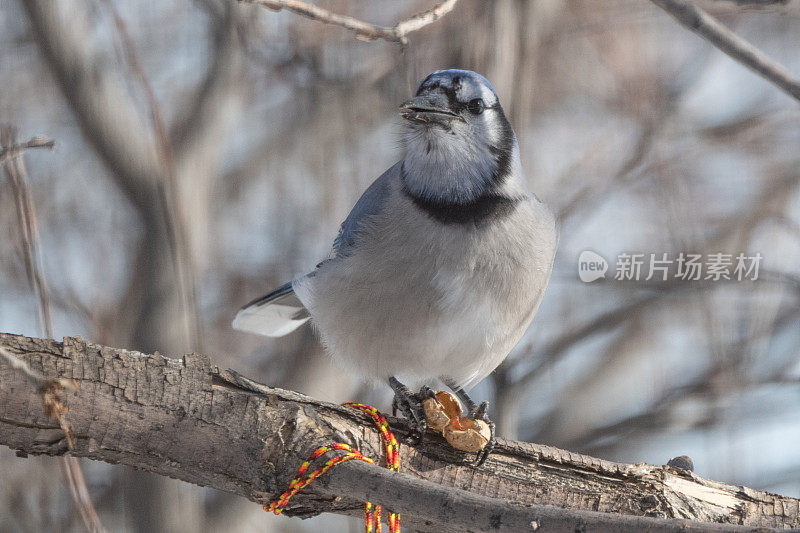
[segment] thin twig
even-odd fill
[[[27,181],[27,173],[22,157],[7,157],[3,162],[3,166],[14,196],[19,224],[19,230],[20,243],[23,254],[25,269],[29,282],[37,297],[41,330],[45,337],[52,338],[53,334],[50,312],[48,288],[44,275],[41,252],[39,246],[39,234],[35,207],[31,198]],[[0,143],[6,154],[22,153],[14,147],[22,146],[15,139],[16,133],[13,127],[5,126],[0,133]],[[36,145],[42,145],[42,143],[32,143]]]
[[[0,148],[0,163],[5,162],[6,158],[12,157],[28,149],[43,148],[52,149],[56,145],[54,141],[42,136],[37,136],[24,143],[15,144],[5,147]]]
[[[762,52],[751,43],[737,35],[708,13],[700,8],[683,0],[650,0],[655,4],[670,14],[681,24],[707,40],[730,57],[749,68],[784,91],[795,99],[800,100],[800,81],[796,79],[780,64]]]
[[[402,43],[406,35],[410,33],[418,30],[438,20],[451,11],[455,6],[457,0],[447,0],[425,11],[414,15],[408,19],[399,23],[394,26],[394,31],[400,38]]]
[[[0,132],[0,159],[15,197],[24,262],[29,283],[37,296],[40,328],[47,338],[54,337],[50,309],[49,293],[44,273],[36,211],[31,197],[23,157],[13,157],[28,148],[52,148],[55,142],[41,137],[36,137],[25,143],[17,144],[15,128],[6,125]],[[15,368],[37,383],[44,411],[47,416],[56,419],[64,432],[69,450],[74,450],[73,432],[65,418],[68,408],[63,404],[62,393],[77,391],[77,382],[65,378],[47,379],[4,349],[0,355]],[[74,501],[87,530],[93,533],[105,531],[92,503],[78,459],[70,455],[61,456],[61,467]]]
[[[790,0],[725,0],[743,7],[762,6],[773,6],[778,4],[783,5],[788,4]]]
[[[376,25],[345,15],[340,15],[301,0],[238,0],[242,2],[259,5],[277,11],[284,9],[313,20],[340,26],[354,32],[358,38],[365,40],[381,39],[402,44],[407,44],[407,35],[424,27],[436,21],[451,11],[455,6],[458,0],[445,0],[430,9],[415,15],[390,27]]]

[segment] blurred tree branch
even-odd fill
[[[740,6],[769,6],[778,4],[783,5],[788,4],[790,0],[717,0],[722,1],[731,2],[736,4]]]
[[[348,441],[372,457],[380,457],[380,435],[367,418],[357,411],[315,400],[293,392],[267,387],[229,370],[222,371],[203,355],[188,355],[179,360],[97,345],[74,338],[55,341],[0,333],[0,347],[49,379],[68,378],[80,383],[80,389],[64,398],[75,437],[74,455],[128,465],[237,494],[263,504],[280,494],[294,475],[296,467],[318,446],[335,441]],[[449,448],[439,438],[429,437],[419,446],[401,445],[401,473],[352,462],[337,467],[296,495],[285,512],[306,518],[323,512],[359,514],[359,499],[380,502],[401,513],[406,524],[423,530],[454,531],[524,530],[535,524],[545,530],[573,530],[578,526],[626,531],[670,531],[680,528],[690,531],[739,531],[759,527],[800,527],[800,500],[706,480],[690,472],[670,467],[616,463],[539,445],[503,440],[484,468],[476,469],[468,458]],[[24,453],[62,455],[68,452],[64,431],[40,410],[36,385],[10,366],[0,364],[0,443]],[[407,435],[403,420],[391,419],[393,428],[401,437]]]
[[[15,127],[3,126],[0,130],[0,154],[8,155],[0,160],[11,187],[15,200],[21,249],[29,284],[37,298],[39,315],[40,332],[51,339],[53,331],[48,284],[45,277],[35,205],[31,196],[27,171],[22,152],[29,148],[53,148],[54,141],[36,137],[24,143],[17,143]],[[63,416],[65,412],[60,400],[61,391],[70,390],[73,385],[70,380],[64,380],[60,378],[46,379],[23,362],[15,358],[5,350],[0,349],[0,355],[36,384],[44,408],[50,418],[56,418],[64,432],[69,448],[73,447],[72,433]],[[92,502],[78,459],[72,456],[62,456],[60,460],[61,467],[75,504],[88,532],[98,532],[105,531]]]
[[[650,0],[655,4],[670,14],[684,26],[701,36],[733,59],[746,66],[781,89],[786,93],[796,99],[800,101],[800,82],[796,79],[781,65],[762,52],[752,44],[737,35],[704,10],[684,0]]]
[[[667,298],[676,297],[685,289],[692,288],[691,294],[696,295],[698,290],[705,292],[713,288],[713,284],[703,283],[666,283],[648,287],[654,291],[596,315],[581,325],[565,332],[528,356],[507,359],[490,377],[494,381],[495,402],[508,408],[502,410],[501,420],[497,420],[499,429],[506,435],[512,430],[510,424],[499,425],[505,415],[516,423],[519,407],[518,397],[533,385],[548,367],[562,358],[576,345],[598,334],[618,327],[648,311],[652,310]],[[685,243],[683,248],[707,252],[723,246],[738,233],[747,233],[770,215],[769,206],[778,199],[790,197],[800,182],[800,175],[791,173],[768,182],[745,210],[740,212],[736,221],[718,228],[700,242]],[[785,272],[764,272],[758,283],[781,285],[796,290],[798,281],[795,276]],[[559,409],[554,406],[547,418]],[[528,361],[535,361],[531,367]]]
[[[115,68],[104,50],[96,46],[86,22],[93,19],[78,4],[70,7],[46,1],[21,0],[31,24],[33,36],[68,105],[89,142],[109,171],[109,175],[137,212],[142,227],[129,282],[119,306],[131,312],[114,317],[114,342],[150,351],[182,352],[200,343],[194,284],[207,257],[212,193],[220,176],[216,169],[228,143],[221,142],[235,117],[243,88],[232,83],[239,75],[241,66],[235,44],[237,6],[227,2],[209,2],[209,24],[213,47],[210,66],[195,99],[187,98],[186,113],[181,114],[171,129],[164,121],[158,102],[120,15],[112,8],[117,38],[124,52],[127,68]],[[175,512],[176,495],[158,478],[141,479],[127,497],[133,502],[135,527],[139,530],[192,531],[203,519],[199,500],[186,502]],[[132,72],[145,96],[145,112],[141,111],[125,80]]]
[[[141,306],[142,313],[131,313],[127,319],[137,348],[181,351],[195,344],[198,337],[194,307],[194,281],[199,275],[194,269],[205,255],[210,195],[219,176],[214,168],[226,145],[219,141],[232,119],[232,102],[240,98],[240,90],[228,84],[236,78],[240,64],[234,54],[235,6],[223,6],[221,20],[214,20],[215,48],[211,66],[187,115],[179,120],[170,137],[175,137],[174,150],[156,100],[118,14],[113,12],[128,59],[145,91],[153,128],[137,109],[133,99],[125,92],[122,77],[110,68],[99,51],[92,50],[77,7],[72,9],[67,22],[58,4],[29,0],[21,2],[31,22],[36,41],[84,133],[110,171],[110,175],[138,212],[144,231],[129,289],[125,298],[125,307]],[[171,328],[169,337],[159,341],[159,324],[176,317],[184,317],[186,334],[179,340]],[[192,222],[190,235],[184,222],[188,216]]]
[[[307,18],[329,24],[340,26],[354,32],[358,38],[365,40],[382,39],[391,42],[406,44],[408,34],[418,30],[434,22],[449,13],[455,6],[458,0],[445,0],[432,8],[417,14],[391,27],[386,27],[373,24],[345,15],[336,14],[310,3],[299,0],[239,0],[242,2],[256,4],[277,11],[284,9]]]
[[[119,80],[112,76],[105,63],[96,59],[88,49],[83,28],[66,26],[55,3],[31,1],[21,2],[31,21],[37,43],[56,78],[66,101],[71,107],[83,131],[109,168],[114,179],[137,210],[150,213],[158,203],[155,198],[158,182],[163,174],[163,166],[157,156],[153,135],[140,118],[131,99],[126,96]]]
[[[161,107],[136,51],[124,20],[112,2],[107,0],[103,3],[111,13],[123,51],[130,68],[138,81],[143,91],[160,155],[164,168],[164,174],[159,183],[159,194],[162,198],[159,204],[164,211],[165,229],[167,233],[180,295],[187,341],[195,349],[202,349],[202,345],[198,312],[194,260],[187,241],[187,231],[181,209],[177,187],[176,158]]]
[[[54,141],[38,135],[23,143],[16,143],[9,146],[4,146],[0,147],[0,163],[3,163],[8,158],[18,154],[28,149],[37,148],[43,148],[52,149],[56,145]]]

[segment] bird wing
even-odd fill
[[[267,294],[248,303],[239,310],[232,324],[234,329],[250,332],[271,337],[278,337],[288,334],[310,319],[310,314],[293,290],[293,282],[289,282]],[[390,194],[390,186],[393,179],[397,179],[400,174],[400,162],[386,171],[370,185],[355,205],[341,226],[333,245],[333,257],[325,262],[345,257],[356,247],[360,227],[367,218],[380,212]],[[314,271],[306,276],[314,276]]]
[[[391,192],[390,183],[399,177],[401,163],[397,163],[386,171],[371,184],[362,195],[342,224],[333,245],[333,251],[336,257],[347,256],[357,244],[357,239],[360,228],[364,221],[373,215],[380,213]]]

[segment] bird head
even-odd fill
[[[406,169],[409,174],[418,173],[411,178],[419,192],[428,196],[452,196],[464,198],[476,195],[504,179],[518,159],[516,138],[500,104],[497,94],[487,79],[472,71],[456,69],[435,71],[419,84],[414,97],[400,105],[400,115],[408,122],[404,140],[406,152]]]
[[[471,124],[484,124],[490,120],[491,112],[484,116],[484,111],[500,108],[498,97],[489,81],[479,74],[467,70],[449,69],[434,72],[421,81],[418,86],[414,97],[400,105],[401,115],[410,122],[424,126],[438,126],[444,129],[452,127],[454,123]]]

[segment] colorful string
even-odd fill
[[[301,465],[286,491],[276,500],[264,507],[265,511],[281,514],[291,498],[300,490],[334,466],[350,460],[359,460],[375,465],[375,460],[365,456],[359,451],[344,443],[333,443],[317,448]],[[374,407],[362,404],[348,402],[343,405],[360,410],[370,415],[381,433],[386,457],[386,467],[394,471],[398,471],[400,463],[398,442],[390,429],[385,417]],[[366,502],[364,512],[366,533],[381,533],[382,529],[381,515],[383,510],[381,506]],[[389,532],[394,533],[401,533],[399,514],[390,512],[388,516]],[[330,458],[318,468],[308,473],[306,472],[318,458],[331,451],[340,451],[344,452]]]

